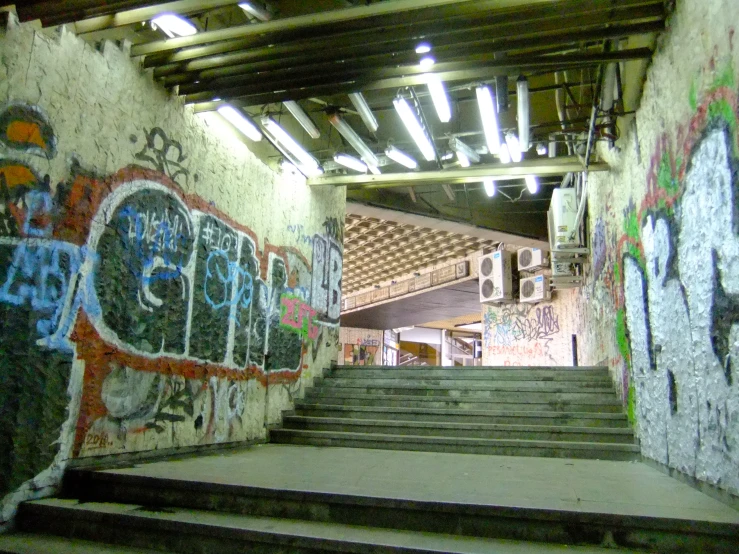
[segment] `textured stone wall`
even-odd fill
[[[41,33],[13,22],[0,32],[0,498],[4,495],[0,525],[9,519],[18,501],[49,492],[70,458],[255,440],[265,437],[265,422],[274,422],[308,382],[336,359],[342,261],[341,230],[345,201],[343,190],[310,190],[302,180],[276,174],[254,156],[216,114],[195,115],[163,91],[116,46],[106,43],[100,52],[67,33]]]
[[[573,362],[572,347],[572,335],[575,331],[579,315],[577,311],[577,292],[573,290],[556,291],[550,301],[537,304],[520,303],[486,306],[482,306],[483,350],[482,364],[493,366],[571,366]]]
[[[592,175],[589,194],[592,265],[580,302],[582,309],[581,334],[587,338],[584,355],[590,363],[606,362],[620,387],[646,456],[739,495],[739,216],[739,102],[739,56],[737,7],[735,0],[680,0],[661,40],[648,75],[635,123],[619,149],[606,152],[613,169],[609,174]]]

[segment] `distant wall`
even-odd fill
[[[383,330],[353,328],[349,327],[342,327],[339,334],[340,348],[338,359],[338,363],[348,365],[382,365],[383,339]]]
[[[483,350],[482,364],[493,366],[571,366],[573,361],[572,350],[572,335],[576,330],[579,315],[576,302],[578,292],[572,290],[555,291],[551,301],[534,304],[520,303],[496,305],[482,305]]]
[[[70,458],[255,440],[265,437],[265,422],[276,421],[306,385],[336,358],[343,246],[338,241],[344,214],[344,190],[310,190],[302,180],[276,174],[254,157],[217,115],[195,116],[138,70],[127,53],[108,43],[101,53],[65,31],[53,36],[12,23],[0,36],[0,498],[4,495],[0,525],[11,516],[17,501],[49,492]]]
[[[626,401],[630,417],[635,424],[645,456],[739,495],[739,280],[739,82],[739,39],[736,34],[737,8],[735,0],[681,0],[677,4],[649,71],[635,125],[617,149],[605,152],[613,171],[592,176],[589,194],[592,265],[580,302],[583,313],[581,332],[586,339],[584,356],[592,363],[606,361]]]

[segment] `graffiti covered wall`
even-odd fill
[[[275,422],[305,386],[336,358],[342,263],[343,191],[310,191],[303,181],[276,174],[249,152],[217,115],[195,116],[158,87],[130,61],[128,53],[106,43],[101,53],[62,30],[53,38],[13,22],[0,32],[0,426],[0,499],[3,495],[1,524],[10,518],[18,501],[42,494],[56,484],[68,458],[188,447],[265,438],[265,423]],[[311,240],[303,240],[291,230],[299,226]]]
[[[482,305],[483,352],[482,365],[499,366],[571,366],[573,361],[572,348],[572,336],[576,318],[576,292],[571,290],[555,292],[551,301],[537,304],[520,303],[500,305]]]
[[[341,327],[339,337],[340,344],[339,363],[347,365],[382,365],[383,337],[383,331],[379,330]]]
[[[739,317],[739,102],[739,48],[736,35],[736,6],[732,0],[679,0],[648,75],[641,106],[636,117],[637,129],[632,128],[621,149],[607,152],[614,170],[592,178],[589,198],[593,262],[581,302],[584,315],[581,333],[588,337],[585,355],[590,363],[607,362],[620,387],[646,456],[739,495]]]

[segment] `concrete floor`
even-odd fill
[[[631,515],[641,515],[691,520],[739,523],[739,512],[720,502],[642,463],[629,462],[494,456],[266,444],[228,453],[173,461],[142,464],[132,468],[107,470],[116,473],[261,487],[417,500]]]

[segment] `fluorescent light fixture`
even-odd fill
[[[483,182],[484,189],[488,197],[493,197],[496,192],[496,180],[490,177],[484,179]]]
[[[512,161],[517,163],[522,161],[523,157],[519,140],[514,133],[510,132],[505,134],[505,141],[507,146],[508,152]]]
[[[521,151],[524,152],[528,151],[530,147],[530,106],[528,81],[524,76],[520,76],[517,80],[516,84],[517,90],[517,103],[518,135]]]
[[[536,176],[532,175],[527,175],[525,178],[526,186],[530,194],[534,194],[538,191],[539,185]]]
[[[260,6],[255,2],[242,2],[238,4],[240,8],[251,15],[257,19],[261,21],[268,21],[272,19],[272,14],[267,10]]]
[[[369,172],[375,175],[380,175],[381,173],[380,169],[378,167],[370,165],[366,166],[368,167]]]
[[[432,161],[436,158],[435,150],[414,112],[406,100],[401,97],[397,97],[393,102],[395,108],[401,119],[420,150],[427,161]]]
[[[537,144],[536,149],[537,155],[542,156],[546,156],[548,151],[546,143],[541,142]]]
[[[439,119],[441,122],[446,123],[451,120],[451,110],[448,97],[443,83],[437,74],[428,74],[428,88]]]
[[[378,159],[364,142],[356,133],[337,113],[329,117],[329,121],[359,154],[363,161],[369,166],[377,167],[379,163]]]
[[[385,151],[385,154],[392,160],[410,169],[414,169],[418,167],[417,163],[412,157],[393,146],[389,146]]]
[[[362,93],[349,93],[349,97],[352,103],[358,112],[362,120],[369,131],[375,133],[378,129],[378,123],[372,111]]]
[[[431,56],[426,56],[421,59],[419,63],[422,68],[427,68],[433,66],[435,63],[435,59]]]
[[[449,142],[449,147],[457,153],[458,158],[464,167],[468,167],[470,162],[478,163],[480,161],[480,157],[475,150],[454,136]],[[460,156],[460,152],[468,161],[467,165],[464,165]]]
[[[358,159],[346,154],[340,153],[334,156],[334,161],[339,164],[343,166],[358,172],[363,173],[367,173],[368,167],[365,163]]]
[[[309,176],[315,176],[323,173],[316,159],[298,144],[279,124],[269,117],[263,117],[261,122],[265,129],[273,136],[275,140],[291,154],[292,154],[299,163],[299,169]]]
[[[470,160],[465,153],[461,151],[457,151],[456,153],[458,161],[461,167],[465,168],[470,167],[471,163]]]
[[[431,45],[427,43],[423,42],[418,44],[415,50],[416,54],[425,54],[430,52],[431,50]]]
[[[504,143],[500,145],[500,149],[498,153],[498,156],[501,163],[506,164],[511,163],[511,156],[507,144]]]
[[[491,154],[497,154],[500,149],[500,134],[497,115],[494,98],[494,95],[489,86],[478,86],[476,90],[477,99],[488,149]]]
[[[613,108],[615,96],[614,92],[616,85],[616,63],[611,63],[606,66],[601,92],[600,109],[607,112]]]
[[[240,112],[230,105],[225,105],[218,108],[217,112],[244,135],[253,141],[260,141],[262,137],[261,133],[254,123],[247,118]]]
[[[556,157],[557,153],[557,146],[556,135],[553,134],[549,136],[548,158],[552,158]]]
[[[286,101],[282,103],[308,134],[314,139],[320,138],[320,132],[308,115],[300,106],[296,101]]]
[[[197,34],[197,29],[190,21],[179,15],[172,13],[165,13],[157,16],[151,20],[152,26],[160,29],[170,38],[189,36]]]

